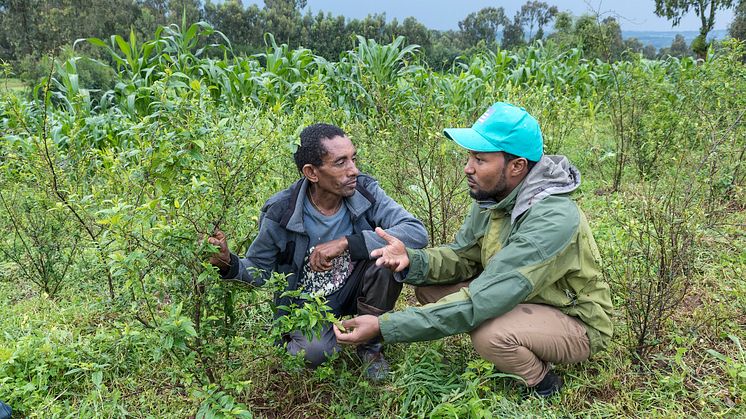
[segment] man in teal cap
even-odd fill
[[[471,128],[445,129],[445,135],[468,151],[468,160],[464,169],[470,194],[475,200],[453,243],[441,247],[419,250],[407,248],[398,240],[382,231],[376,231],[389,244],[372,252],[378,264],[405,274],[405,282],[416,286],[416,297],[424,305],[378,316],[360,316],[343,322],[347,333],[334,329],[340,343],[359,343],[381,335],[386,343],[432,340],[460,333],[468,333],[477,352],[501,371],[517,375],[539,396],[549,396],[559,391],[563,384],[562,378],[550,370],[552,363],[579,363],[606,347],[612,335],[610,292],[600,270],[600,256],[585,216],[568,194],[580,186],[580,172],[563,156],[543,155],[543,141],[538,122],[522,108],[498,102],[488,109]]]

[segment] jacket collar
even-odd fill
[[[517,187],[513,189],[510,194],[498,202],[492,199],[477,201],[480,208],[491,210],[496,210],[501,211],[505,213],[510,213],[515,205],[516,199],[518,192],[521,188],[522,182]]]
[[[304,203],[307,198],[307,193],[310,183],[304,176],[303,178],[294,183],[290,188],[291,190],[290,203],[292,210],[286,225],[286,229],[298,233],[305,233],[305,228],[303,222],[303,207]],[[352,196],[344,198],[343,202],[354,219],[358,218],[372,206],[371,202],[356,189]],[[358,176],[358,188],[362,187]]]

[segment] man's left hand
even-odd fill
[[[342,324],[347,331],[346,333],[341,332],[335,324],[333,327],[336,338],[339,343],[346,344],[361,344],[367,342],[380,335],[380,330],[378,317],[370,315],[362,315],[351,319],[343,321]]]
[[[309,265],[313,271],[326,271],[332,268],[332,260],[343,253],[348,247],[347,237],[343,237],[338,239],[316,245],[309,258]]]

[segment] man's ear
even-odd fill
[[[318,182],[318,172],[315,166],[314,166],[310,164],[306,164],[302,167],[301,171],[304,176],[311,182],[315,183]]]
[[[527,159],[521,157],[515,159],[510,162],[511,164],[510,171],[511,175],[516,176],[521,176],[526,174],[528,170],[528,163]]]

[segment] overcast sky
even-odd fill
[[[527,1],[451,0],[307,0],[308,6],[315,14],[322,11],[351,18],[362,18],[369,14],[385,12],[388,21],[395,17],[400,21],[409,16],[413,16],[427,27],[440,30],[458,29],[458,22],[470,13],[485,7],[503,7],[510,18]],[[544,0],[547,4],[556,5],[561,11],[570,10],[575,16],[595,9],[603,14],[617,17],[623,30],[632,31],[640,31],[699,30],[699,21],[692,10],[683,20],[680,25],[673,29],[668,20],[655,16],[655,0],[619,0],[613,1],[587,0]],[[718,11],[714,29],[726,29],[733,18],[733,9],[724,11]],[[263,6],[264,0],[243,0],[244,4],[254,3]]]

